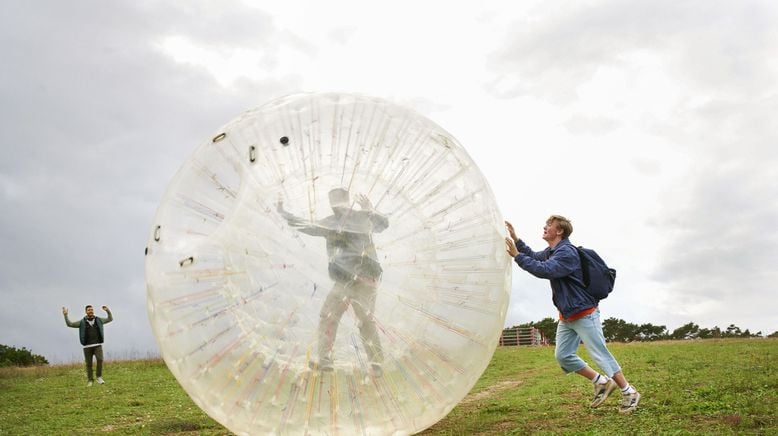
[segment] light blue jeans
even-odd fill
[[[602,330],[599,313],[599,308],[592,313],[574,321],[559,321],[556,336],[555,356],[562,369],[566,373],[575,372],[588,366],[576,353],[580,343],[582,340],[592,358],[603,372],[609,377],[622,370],[606,346],[606,342]]]

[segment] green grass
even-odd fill
[[[100,433],[136,434],[228,434],[225,429],[202,412],[192,401],[178,384],[161,360],[141,360],[137,361],[107,362],[104,368],[105,384],[87,388],[83,364],[75,365],[29,368],[0,368],[0,435],[50,435]]]
[[[609,345],[631,383],[637,387],[642,396],[639,409],[631,415],[621,415],[617,412],[618,394],[597,409],[587,407],[593,390],[590,383],[578,375],[564,376],[555,363],[552,348],[499,348],[490,365],[469,396],[443,420],[423,434],[626,434],[778,434],[778,339],[732,339],[727,340],[674,341]],[[582,346],[581,355],[586,361],[591,361]]]
[[[639,409],[626,417],[617,412],[618,394],[593,411],[588,405],[592,391],[591,384],[577,375],[564,376],[554,361],[553,347],[530,348],[526,347],[498,348],[489,366],[470,394],[446,417],[423,434],[427,435],[622,434],[778,434],[778,339],[730,339],[726,340],[677,341],[609,345],[629,379],[643,395]],[[109,362],[105,366],[106,385],[85,388],[82,365],[0,369],[0,435],[77,434],[87,433],[207,435],[230,434],[227,430],[200,411],[180,387],[162,361],[139,361]],[[582,346],[582,357],[589,359]]]

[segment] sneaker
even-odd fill
[[[605,384],[594,384],[594,397],[592,401],[590,406],[593,408],[600,406],[607,398],[617,387],[616,383],[613,379],[609,379]]]
[[[641,395],[637,391],[631,394],[622,394],[622,399],[621,403],[619,407],[619,412],[623,414],[631,413],[633,411],[637,408]]]
[[[97,383],[102,385],[103,384],[105,383],[102,377],[97,377],[96,382],[97,380]]]
[[[371,374],[375,377],[379,378],[383,376],[383,371],[381,363],[375,362],[371,362],[370,364]]]
[[[94,383],[90,380],[89,382],[88,380],[87,387],[91,387],[93,384]]]
[[[334,367],[331,361],[323,361],[317,364],[315,361],[309,361],[308,365],[310,369],[315,371],[317,370],[323,372],[332,372],[334,371]]]

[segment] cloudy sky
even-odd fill
[[[175,171],[213,131],[242,112],[277,97],[296,92],[342,91],[381,97],[415,109],[455,135],[488,178],[503,214],[533,248],[543,249],[542,224],[551,212],[570,216],[575,226],[572,242],[597,249],[619,272],[615,293],[601,304],[603,316],[676,328],[691,321],[705,327],[736,325],[766,334],[778,330],[778,231],[778,124],[778,5],[769,1],[661,1],[603,0],[556,2],[538,1],[458,2],[262,1],[0,1],[0,298],[0,343],[30,349],[54,362],[81,360],[76,331],[64,327],[61,306],[79,318],[86,303],[111,306],[117,321],[107,328],[109,358],[133,358],[157,353],[145,309],[144,250],[156,208]],[[507,326],[555,315],[547,281],[535,279],[515,267]]]

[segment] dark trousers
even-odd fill
[[[86,366],[86,371],[87,377],[89,381],[93,381],[92,364],[93,356],[95,357],[97,362],[96,369],[96,377],[102,377],[103,353],[102,346],[97,346],[93,347],[84,348],[84,354]]]

